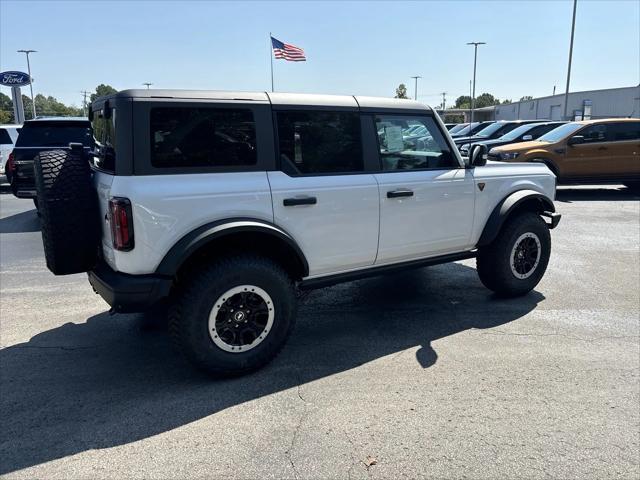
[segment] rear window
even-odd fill
[[[640,139],[640,122],[620,122],[618,123],[613,123],[608,125],[610,141],[632,141]]]
[[[256,134],[255,123],[252,111],[247,109],[176,107],[151,108],[150,122],[151,164],[155,167],[163,168],[178,167],[231,167],[255,165],[257,161]]]
[[[25,123],[21,130],[16,143],[16,147],[68,147],[68,143],[81,143],[89,148],[93,143],[93,136],[89,122],[78,122],[56,121],[49,122],[43,121],[38,121],[31,123]]]

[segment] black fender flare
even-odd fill
[[[554,213],[555,207],[552,200],[543,194],[533,190],[524,189],[513,192],[500,201],[493,210],[486,223],[477,244],[477,248],[490,244],[497,236],[504,223],[512,212],[526,204],[535,211],[541,214],[545,212]]]
[[[185,261],[189,259],[192,254],[211,242],[232,234],[243,233],[259,233],[268,235],[285,244],[295,256],[300,265],[302,277],[309,276],[309,267],[306,257],[292,236],[279,227],[266,221],[250,218],[232,218],[209,223],[195,229],[180,239],[166,254],[156,270],[156,274],[168,276],[174,276]]]

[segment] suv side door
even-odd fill
[[[609,141],[608,140],[608,124],[605,123],[589,124],[571,136],[584,136],[584,143],[571,145],[567,145],[566,149],[563,172],[565,177],[580,178],[599,177],[606,176],[609,167],[608,154]]]
[[[284,229],[295,239],[307,258],[310,277],[335,273],[371,266],[375,260],[377,250],[379,221],[378,186],[365,161],[360,116],[356,105],[352,108],[335,109],[307,107],[294,109],[274,106],[274,123],[276,131],[276,151],[279,158],[280,170],[267,172],[272,194],[274,223]]]
[[[376,264],[392,263],[457,252],[471,248],[470,241],[474,218],[475,186],[472,170],[466,170],[443,133],[440,124],[430,112],[422,114],[376,114],[371,117],[378,141],[380,172],[375,175],[380,191],[380,237]],[[415,124],[423,125],[422,133],[418,135],[405,135],[406,131]]]

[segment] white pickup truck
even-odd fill
[[[168,309],[170,332],[178,346],[195,365],[217,376],[237,375],[256,369],[272,359],[284,344],[295,322],[296,292],[374,275],[475,257],[480,278],[488,288],[504,296],[524,295],[536,286],[546,270],[550,254],[550,231],[560,219],[553,206],[556,178],[544,164],[484,163],[482,152],[475,148],[465,164],[438,115],[430,108],[414,101],[367,97],[207,91],[129,90],[93,102],[89,115],[98,147],[88,155],[79,144],[68,149],[42,153],[36,161],[36,180],[47,265],[55,275],[86,272],[94,289],[118,312],[142,311],[159,304]]]

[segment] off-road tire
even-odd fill
[[[178,287],[177,299],[169,314],[169,332],[175,347],[184,354],[187,359],[198,368],[215,377],[226,377],[242,375],[262,367],[272,360],[281,351],[295,324],[296,302],[295,293],[291,279],[280,265],[267,258],[250,255],[238,255],[219,259],[204,268],[190,272],[188,280]],[[231,288],[244,285],[254,285],[265,291],[273,301],[274,319],[270,330],[262,342],[246,352],[230,352],[224,350],[214,343],[210,334],[209,317],[217,299]]]
[[[35,179],[40,220],[47,267],[56,275],[74,274],[91,270],[97,263],[100,238],[100,215],[96,194],[91,183],[91,170],[88,162],[82,154],[65,150],[43,151],[34,158]]]
[[[551,239],[549,229],[544,220],[537,214],[530,212],[525,212],[508,219],[495,240],[489,245],[479,249],[477,257],[477,269],[481,282],[489,289],[502,296],[509,297],[524,295],[533,289],[543,277],[549,262],[551,247]],[[540,259],[528,278],[519,278],[514,274],[511,264],[511,254],[518,239],[526,233],[533,233],[540,241]]]

